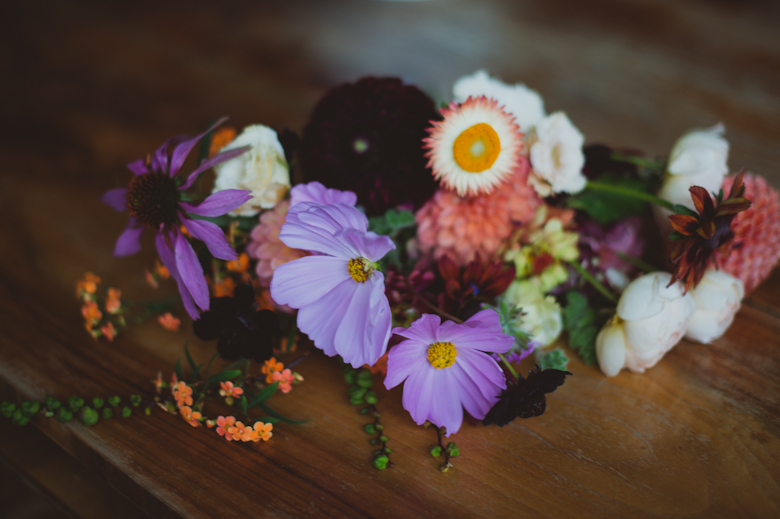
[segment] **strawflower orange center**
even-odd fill
[[[478,123],[463,131],[455,140],[453,146],[453,156],[458,165],[464,170],[471,173],[479,173],[488,169],[494,164],[500,153],[501,147],[499,136],[491,126],[485,123]]]

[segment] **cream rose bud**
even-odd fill
[[[500,107],[515,118],[521,132],[527,133],[535,126],[544,119],[545,115],[543,100],[537,92],[520,83],[514,85],[510,85],[489,76],[486,71],[480,70],[471,75],[460,78],[453,84],[453,97],[456,102],[463,103],[470,97],[486,96],[497,100]]]
[[[556,112],[542,120],[529,138],[530,150],[530,160],[532,168],[528,181],[535,189],[540,196],[546,197],[556,193],[578,193],[586,186],[586,179],[582,173],[585,160],[583,150],[584,138],[582,134],[571,122],[564,112]]]
[[[515,280],[508,288],[501,298],[521,309],[523,314],[518,318],[520,329],[531,335],[533,341],[543,347],[547,346],[555,341],[563,330],[563,324],[560,306],[552,295],[545,296],[539,286],[531,280]]]
[[[690,340],[706,344],[721,337],[732,323],[735,315],[739,309],[744,295],[744,287],[742,281],[721,270],[710,269],[706,271],[701,281],[691,292],[697,307],[686,330],[685,337]]]
[[[708,129],[690,131],[677,141],[671,151],[663,183],[658,196],[676,204],[681,204],[692,209],[694,207],[689,190],[694,185],[705,188],[709,192],[718,192],[725,176],[728,172],[727,162],[729,145],[723,136],[725,130],[722,124],[718,124]]]
[[[624,367],[632,371],[640,373],[656,364],[683,336],[693,314],[696,309],[696,305],[691,294],[684,294],[682,285],[678,282],[668,286],[672,276],[666,272],[654,272],[640,277],[629,284],[622,294],[617,307],[617,316],[605,325],[599,333],[596,340],[596,350],[600,367],[607,376],[614,376]]]
[[[285,196],[290,186],[289,170],[282,147],[274,130],[262,125],[253,125],[245,128],[239,136],[220,151],[224,151],[245,146],[251,147],[248,152],[214,167],[217,175],[213,192],[229,189],[244,189],[252,191],[252,199],[228,214],[232,216],[254,216],[263,209],[271,209]]]

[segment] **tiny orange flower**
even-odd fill
[[[233,279],[229,277],[224,278],[214,282],[213,287],[214,293],[214,297],[232,297],[236,287],[236,283]]]
[[[209,159],[215,155],[224,147],[235,139],[237,132],[235,128],[229,127],[221,127],[213,132],[209,148]]]
[[[254,425],[251,434],[251,439],[253,442],[257,442],[261,440],[268,441],[273,435],[272,430],[274,425],[270,423],[264,423],[260,421],[256,421]]]
[[[285,394],[290,392],[292,388],[291,384],[294,382],[295,378],[292,374],[290,369],[285,369],[281,372],[277,371],[272,374],[273,381],[279,381],[279,388]]]
[[[156,280],[154,275],[148,270],[146,270],[144,274],[147,282],[152,288],[159,288],[159,282]]]
[[[248,254],[244,252],[240,254],[237,260],[229,261],[225,264],[228,271],[241,273],[246,272],[249,268],[249,258]]]
[[[184,418],[191,426],[196,427],[200,426],[200,422],[199,419],[203,416],[198,412],[193,412],[189,406],[184,406],[179,409],[181,414]]]
[[[109,342],[113,342],[114,337],[118,334],[112,322],[108,322],[108,323],[100,328],[100,329],[103,334],[109,341]]]
[[[234,386],[232,382],[228,381],[226,382],[221,382],[220,384],[221,388],[219,392],[221,396],[238,398],[244,392],[242,388]]]
[[[178,383],[175,387],[173,391],[173,395],[177,403],[177,407],[181,407],[185,405],[191,406],[193,403],[192,394],[193,390],[182,381]]]
[[[171,377],[171,381],[170,385],[173,391],[173,389],[178,383],[178,379],[175,373],[172,373]]]
[[[169,312],[165,313],[165,314],[158,316],[158,321],[167,331],[177,332],[181,323],[180,319],[176,318]]]
[[[93,301],[88,301],[82,306],[81,311],[86,323],[88,330],[91,330],[93,326],[97,325],[102,318],[102,313],[99,309],[97,303]]]
[[[228,431],[236,442],[239,439],[244,442],[247,442],[251,440],[251,434],[253,430],[251,427],[247,427],[241,421],[236,421],[232,427],[228,427]]]
[[[121,290],[109,288],[107,292],[107,297],[105,305],[106,307],[106,311],[111,314],[115,314],[119,312],[121,305],[120,296],[121,298]]]
[[[220,436],[224,436],[226,440],[230,441],[233,440],[233,436],[228,430],[234,426],[236,422],[235,417],[231,416],[226,417],[222,416],[219,416],[216,421],[217,425],[216,431]]]
[[[275,357],[271,357],[270,359],[265,361],[264,365],[262,368],[262,373],[267,375],[266,379],[266,383],[271,384],[275,380],[273,377],[274,372],[283,370],[284,368],[283,364],[276,361]]]
[[[157,276],[161,279],[165,280],[170,278],[170,273],[168,269],[158,260],[155,264],[155,272]]]
[[[160,394],[164,383],[162,379],[162,372],[160,371],[159,370],[157,378],[154,382],[156,390],[157,393]]]
[[[84,274],[83,278],[78,281],[76,287],[76,297],[84,297],[85,300],[90,300],[92,294],[96,293],[97,285],[101,282],[101,278],[89,272]]]

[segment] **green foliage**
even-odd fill
[[[254,407],[265,401],[273,395],[277,390],[281,381],[276,381],[265,388],[253,399],[249,405],[249,407]]]
[[[3,401],[0,405],[0,413],[7,418],[11,418],[16,410],[16,405],[11,402]]]
[[[109,404],[113,407],[117,407],[121,404],[121,400],[119,396],[113,396],[108,398],[108,400]]]
[[[143,398],[139,395],[135,394],[130,396],[130,401],[133,407],[138,407],[141,403]]]
[[[555,369],[565,371],[569,360],[561,348],[555,348],[555,349],[545,352],[539,360],[539,365],[542,370],[549,369]]]
[[[492,308],[498,313],[503,332],[515,338],[515,342],[513,346],[513,351],[527,350],[531,336],[520,328],[522,312],[522,309],[513,305],[502,299],[497,306],[483,304],[481,308]]]
[[[73,417],[73,413],[64,407],[60,407],[56,414],[57,420],[62,423],[70,421]]]
[[[413,213],[407,210],[398,211],[394,209],[391,209],[382,216],[369,218],[369,230],[381,235],[386,235],[392,237],[402,230],[416,225],[416,221]]]
[[[443,451],[443,450],[441,446],[437,445],[436,446],[432,446],[430,450],[430,454],[435,458],[440,457]]]
[[[50,396],[46,396],[44,400],[44,406],[48,411],[53,412],[60,408],[62,404],[60,401]]]
[[[212,384],[234,379],[242,375],[242,370],[227,370],[218,373],[210,377],[207,381],[207,386]]]
[[[11,417],[13,424],[21,426],[26,425],[29,421],[29,417],[24,415],[21,408],[17,408],[13,413]]]
[[[77,412],[83,407],[85,403],[83,399],[79,397],[75,396],[70,396],[67,402],[69,410],[73,413]]]
[[[97,423],[99,419],[99,416],[97,411],[88,406],[81,408],[81,418],[83,425],[87,426],[91,426]]]
[[[132,409],[129,407],[125,406],[124,408],[123,406],[121,413],[123,418],[127,418],[131,416],[132,414]],[[149,410],[147,407],[147,411],[149,411]]]
[[[270,408],[267,404],[263,402],[257,405],[270,416],[287,423],[296,424],[304,424],[311,420],[310,419],[302,420],[295,420],[287,417]]]
[[[373,383],[373,376],[369,370],[361,370],[358,374],[356,382],[360,386],[364,388],[368,388],[372,387]]]
[[[41,407],[40,402],[36,401],[27,401],[22,404],[20,409],[22,413],[25,417],[29,418],[33,417],[37,413],[38,413]]]
[[[596,311],[589,307],[587,298],[579,292],[571,291],[566,294],[566,304],[562,312],[564,328],[569,334],[569,346],[577,352],[585,364],[592,365],[596,363],[595,341],[599,330],[607,318],[599,318]]]
[[[446,448],[446,451],[449,457],[456,457],[460,455],[460,453],[459,449],[455,443],[453,442],[449,442]]]
[[[189,381],[200,380],[200,375],[199,371],[204,366],[201,364],[196,364],[188,350],[188,343],[185,343],[185,355],[192,371]]]
[[[364,427],[365,432],[369,434],[375,434],[376,432],[376,428],[374,424],[366,424]]]
[[[387,468],[389,461],[388,455],[382,454],[375,457],[373,461],[374,467],[380,470],[383,470]]]
[[[568,206],[586,213],[602,224],[613,222],[626,217],[644,212],[648,203],[629,196],[598,190],[586,188],[583,192],[569,197],[567,201]],[[624,178],[608,173],[596,178],[597,182],[642,192],[651,193],[652,179]]]
[[[100,398],[96,397],[92,399],[93,406],[95,409],[99,409],[103,407],[104,403],[104,400]]]
[[[105,419],[110,419],[114,416],[113,413],[112,409],[109,407],[105,407],[102,411],[102,417]]]
[[[700,216],[699,215],[698,213],[681,204],[678,204],[674,205],[674,212],[678,214],[691,216],[696,217]]]

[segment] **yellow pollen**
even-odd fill
[[[455,140],[453,147],[454,158],[458,165],[464,170],[471,173],[479,173],[488,169],[494,164],[501,150],[501,145],[499,137],[495,130],[489,125],[485,123],[478,123],[463,131]]]
[[[371,275],[372,269],[368,261],[363,258],[353,258],[348,261],[347,268],[348,271],[353,280],[358,283],[365,283]]]
[[[437,342],[430,345],[428,349],[427,357],[432,366],[437,369],[447,368],[453,365],[457,356],[457,352],[454,344],[450,342]]]

